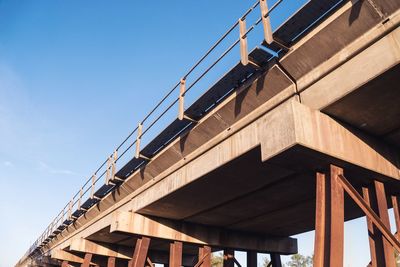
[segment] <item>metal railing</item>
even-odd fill
[[[267,43],[271,43],[273,40],[270,22],[269,15],[283,0],[279,0],[268,10],[266,0],[260,0],[255,3],[238,19],[182,77],[141,121],[138,125],[116,148],[86,181],[80,189],[64,207],[35,242],[32,245],[25,255],[26,257],[33,256],[32,253],[40,246],[47,243],[56,235],[66,227],[72,222],[87,211],[82,205],[87,200],[99,201],[100,197],[95,194],[99,186],[101,180],[104,179],[104,184],[114,186],[113,190],[118,182],[123,182],[123,180],[115,176],[116,172],[116,164],[123,158],[127,158],[131,159],[133,156],[137,158],[144,156],[140,154],[140,143],[141,139],[169,111],[177,104],[179,104],[178,118],[182,120],[185,116],[183,108],[184,98],[187,93],[229,53],[240,43],[241,61],[244,65],[249,63],[247,48],[247,35],[251,32],[262,22],[264,30],[264,38]],[[205,59],[231,34],[239,25],[238,38],[198,76],[193,78],[192,83],[186,87],[186,82],[188,79]],[[256,21],[248,28],[245,27],[245,21],[248,15],[252,13],[260,5],[260,15]],[[165,108],[161,109],[162,105],[166,103],[167,99],[180,87],[179,95]],[[135,148],[135,153],[127,153]],[[73,215],[78,211],[80,215]],[[156,117],[150,121],[153,116]],[[37,255],[41,254],[40,250]]]

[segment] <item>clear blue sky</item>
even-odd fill
[[[0,180],[3,189],[0,195],[0,267],[12,266],[25,252],[53,218],[105,158],[164,94],[230,25],[238,19],[254,1],[203,0],[199,1],[59,1],[55,0],[27,1],[2,0],[0,4]],[[351,253],[346,260],[348,266],[365,266],[369,257],[367,248],[358,243],[366,241],[365,222],[350,222],[351,240],[345,243]],[[277,11],[273,18],[273,26],[277,25],[305,1],[289,1],[287,5]],[[212,84],[217,77],[239,59],[237,48],[232,55],[217,68],[216,72],[207,77],[206,83]],[[312,254],[312,233],[300,239],[302,246],[301,253]],[[250,47],[261,42],[262,38],[260,31],[256,31],[250,38]],[[199,94],[207,87],[204,83],[204,88],[198,87],[192,97]]]

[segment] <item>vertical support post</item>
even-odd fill
[[[178,118],[179,120],[183,120],[184,118],[184,97],[186,89],[186,81],[183,77],[180,81],[180,85],[179,102],[179,107]]]
[[[267,0],[260,0],[260,5],[262,21],[264,32],[264,39],[267,44],[272,44],[273,40],[272,30],[271,27],[270,18],[268,14],[269,11],[268,10]]]
[[[108,257],[107,267],[115,267],[116,258],[114,257]]]
[[[211,267],[211,247],[207,246],[203,246],[205,247],[199,247],[199,261],[203,260],[199,267]]]
[[[248,57],[248,49],[246,31],[246,22],[244,18],[240,18],[239,21],[240,39],[240,49],[241,61],[242,65],[246,66],[249,62]]]
[[[400,207],[398,198],[396,197],[398,196],[391,196],[391,198],[393,209],[395,221],[396,227],[396,232],[397,232],[396,237],[399,241],[400,237],[400,212],[399,207]]]
[[[316,223],[315,228],[316,228],[314,249],[315,253],[314,258],[314,267],[334,266],[337,267],[343,266],[344,226],[344,192],[343,188],[339,182],[339,175],[343,175],[343,171],[341,168],[331,165],[329,179],[322,173],[317,173],[316,178]]]
[[[106,167],[107,165],[106,170],[106,183],[104,184],[109,185],[110,180],[110,176],[111,162],[111,156],[109,156],[107,160]]]
[[[270,255],[271,259],[272,267],[282,267],[282,265],[281,258],[279,254],[271,253]]]
[[[330,256],[330,266],[336,266],[338,267],[343,266],[344,256],[344,192],[343,188],[339,182],[339,175],[343,175],[343,170],[336,166],[330,165],[330,184],[331,188],[330,201],[330,246],[329,250]]]
[[[93,176],[92,174],[91,187],[91,191],[90,198],[93,199],[94,197],[95,188],[96,174],[94,174]]]
[[[144,267],[146,261],[147,255],[148,250],[150,242],[150,239],[146,237],[144,237],[137,239],[137,240],[135,248],[133,255],[132,260],[129,261],[128,267]]]
[[[78,202],[78,210],[82,209],[81,208],[81,202],[83,195],[83,188],[81,188],[80,191]]]
[[[259,266],[257,264],[257,252],[253,251],[247,251],[247,267],[255,267]]]
[[[371,260],[370,267],[377,267],[382,265],[384,261],[384,256],[381,237],[382,237],[381,233],[377,230],[368,216],[366,216],[368,232],[368,237],[369,241],[370,251]],[[371,207],[372,207],[371,202],[373,201],[370,196],[370,192],[369,188],[365,187],[362,188],[363,197],[366,203]],[[376,200],[373,202],[375,202],[373,206],[376,206]]]
[[[61,222],[62,225],[64,222],[65,210],[65,206],[62,211]]]
[[[375,191],[377,200],[378,214],[381,219],[383,224],[388,228],[386,229],[390,229],[390,224],[388,210],[387,202],[384,185],[383,183],[376,180],[375,181],[374,183],[375,187]],[[390,267],[396,267],[394,255],[394,250],[389,241],[385,238],[383,238],[383,246],[385,258],[385,265],[383,266]]]
[[[224,249],[223,263],[223,267],[234,267],[234,250],[232,249]]]
[[[86,253],[84,257],[83,264],[82,262],[81,267],[90,267],[90,263],[92,259],[92,254],[90,253]]]
[[[62,261],[61,267],[68,267],[69,266],[69,262],[67,261]]]
[[[325,174],[321,173],[316,173],[316,207],[315,230],[314,253],[314,259],[313,266],[318,267],[329,266],[328,257],[324,254],[328,252],[329,245],[327,236],[328,231],[327,227],[330,221],[329,216],[329,212],[326,205],[328,196],[327,183]]]
[[[138,125],[138,129],[136,143],[136,150],[135,157],[137,160],[140,156],[140,145],[142,133],[143,124],[140,122]]]
[[[68,215],[68,219],[71,220],[72,218],[72,212],[73,202],[73,198],[69,203]]]
[[[174,241],[176,242],[171,243],[170,245],[170,249],[169,266],[172,267],[181,267],[182,265],[182,251],[183,247],[182,242]]]
[[[115,179],[116,169],[116,162],[118,157],[118,153],[116,149],[113,154],[112,167],[111,175],[111,179],[113,180]]]

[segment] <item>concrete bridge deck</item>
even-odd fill
[[[145,258],[155,263],[190,266],[206,265],[206,250],[214,251],[220,249],[272,253],[274,266],[279,266],[277,255],[297,253],[297,241],[289,236],[317,228],[317,237],[320,232],[320,212],[326,210],[321,208],[321,185],[315,173],[326,173],[326,177],[344,177],[365,198],[367,189],[376,190],[378,206],[374,208],[386,226],[384,208],[396,207],[397,202],[391,200],[400,194],[400,93],[398,89],[400,69],[400,2],[395,0],[375,0],[371,1],[311,1],[273,33],[274,43],[264,45],[278,52],[279,58],[273,57],[263,49],[257,48],[248,55],[254,64],[236,66],[184,113],[193,120],[176,120],[152,142],[142,150],[143,157],[133,158],[115,174],[122,182],[116,186],[108,185],[101,189],[105,196],[100,200],[90,199],[86,210],[70,224],[35,249],[36,264],[47,265],[64,263],[109,266],[145,266],[140,251],[145,251]],[[328,212],[333,212],[335,205],[344,212],[337,219],[348,220],[364,216],[366,212],[347,190],[347,194],[336,199],[332,192],[326,196],[336,203],[327,202]],[[340,266],[340,245],[330,243],[332,250],[316,250],[315,266]],[[385,235],[381,251],[371,256],[372,266],[393,266],[387,253],[390,237]],[[316,21],[315,10],[326,15],[315,25],[306,29],[303,21]],[[235,90],[229,92],[231,84],[246,76]],[[29,257],[25,257],[16,266],[32,264]],[[173,259],[176,249],[183,256],[177,264]],[[384,188],[383,195],[387,206],[382,209],[382,196],[377,188]],[[340,225],[332,228],[328,236],[340,231]],[[325,233],[321,239],[316,238],[316,246],[326,241]],[[248,264],[254,266],[254,254],[249,254]],[[333,218],[327,218],[326,223],[338,223]],[[218,103],[209,111],[207,104]]]

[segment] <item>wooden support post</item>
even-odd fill
[[[272,267],[282,267],[281,258],[279,254],[272,253],[270,254]]]
[[[81,267],[90,267],[90,265],[92,258],[93,254],[89,253],[86,253],[84,257],[83,264],[82,262]]]
[[[328,266],[329,264],[328,257],[324,256],[327,252],[329,247],[329,241],[327,237],[329,221],[329,213],[327,205],[328,192],[327,187],[327,183],[325,174],[321,173],[317,173],[316,178],[316,211],[315,230],[314,253],[314,261],[313,266],[318,267]]]
[[[116,258],[114,257],[108,257],[107,267],[115,267]]]
[[[69,266],[69,262],[67,261],[62,261],[61,267],[68,267]]]
[[[339,175],[343,175],[343,171],[341,168],[331,165],[330,170],[330,214],[330,246],[329,250],[330,256],[330,266],[343,266],[344,254],[344,191],[342,187],[339,182]]]
[[[224,249],[223,263],[223,267],[234,267],[234,250],[232,249]]]
[[[393,209],[395,221],[396,227],[396,236],[399,241],[400,239],[400,213],[399,206],[400,208],[398,197],[396,196],[392,196],[391,198]]]
[[[257,264],[257,252],[253,251],[247,251],[247,267],[255,267],[259,266]]]
[[[370,266],[373,267],[383,266],[384,260],[384,256],[382,240],[382,234],[376,228],[369,217],[367,216],[366,218],[367,222],[368,234],[369,238],[370,252],[371,259]],[[368,204],[371,208],[373,208],[372,206],[376,206],[376,199],[374,199],[371,195],[370,197],[370,192],[369,188],[365,187],[362,188],[363,196],[363,197],[367,205]],[[373,205],[371,204],[372,200],[373,201]]]
[[[141,238],[137,239],[137,240],[134,252],[132,258],[133,259],[129,261],[128,267],[144,267],[147,257],[148,250],[150,242],[150,238],[144,237]]]
[[[376,180],[375,180],[374,184],[375,186],[375,190],[377,201],[378,213],[380,218],[382,222],[386,227],[388,229],[390,229],[390,223],[389,218],[387,201],[385,191],[384,185],[383,183]],[[390,243],[386,238],[383,238],[383,246],[385,257],[385,266],[388,267],[395,267],[396,265],[395,263],[394,252],[393,248]]]
[[[272,29],[271,27],[270,18],[268,14],[268,9],[267,0],[260,0],[260,5],[262,21],[264,32],[264,39],[267,44],[271,44],[273,41]]]
[[[178,118],[179,120],[183,120],[184,118],[184,97],[186,89],[186,81],[183,77],[180,81],[180,86],[179,101],[179,105]]]
[[[249,62],[248,55],[248,49],[246,31],[246,23],[245,19],[239,19],[240,40],[240,49],[241,61],[242,65],[246,66]]]
[[[323,173],[317,173],[316,180],[316,207],[315,240],[314,249],[315,253],[314,258],[314,267],[333,266],[343,266],[344,226],[344,192],[339,180],[339,175],[343,174],[343,170],[341,168],[331,165],[329,180]]]
[[[200,264],[196,267],[211,267],[211,247],[207,246],[202,246],[204,247],[199,247],[199,262]]]
[[[171,243],[170,245],[170,249],[169,266],[172,267],[181,267],[182,265],[182,251],[183,247],[182,242],[174,241],[176,242]]]
[[[135,157],[137,160],[140,156],[140,145],[142,133],[143,125],[141,122],[138,124],[136,144],[136,150]]]

